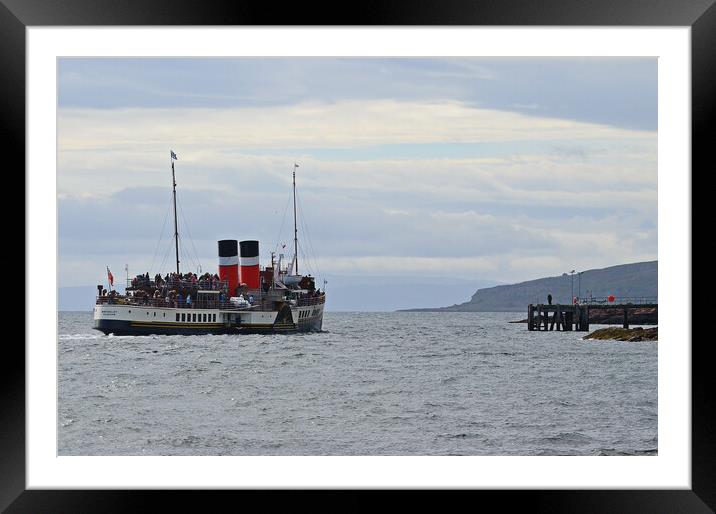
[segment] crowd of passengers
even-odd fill
[[[205,273],[200,276],[191,272],[183,273],[169,273],[162,277],[161,274],[156,274],[152,283],[148,272],[143,275],[138,275],[132,279],[131,285],[133,289],[138,290],[154,289],[183,290],[190,289],[194,291],[198,289],[207,290],[219,290],[222,286],[219,276],[216,274]]]
[[[108,293],[106,289],[101,290],[101,296],[106,297],[109,304],[124,303],[161,307],[188,308],[193,306],[203,308],[215,308],[225,306],[228,300],[225,282],[221,282],[217,274],[206,273],[200,276],[194,273],[188,272],[181,274],[173,273],[167,274],[163,277],[158,273],[151,282],[149,274],[139,275],[132,279],[131,286],[124,297],[119,296],[114,290]],[[197,294],[199,290],[210,290],[219,291],[215,299],[211,296],[203,297],[201,306],[197,305]]]

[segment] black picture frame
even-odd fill
[[[338,3],[286,3],[278,7],[270,3],[198,0],[128,0],[111,2],[95,0],[0,0],[0,105],[1,149],[6,164],[10,155],[15,170],[25,169],[25,65],[26,51],[25,28],[30,26],[191,25],[438,25],[455,26],[488,25],[579,26],[691,26],[692,76],[692,185],[696,169],[711,166],[708,153],[716,141],[716,131],[712,122],[716,108],[716,0],[581,0],[501,1],[469,0],[362,2],[352,9]],[[712,512],[716,507],[716,436],[707,345],[692,345],[692,486],[691,490],[483,491],[477,494],[498,500],[502,508],[528,504],[531,510],[557,512]],[[2,403],[2,427],[0,431],[0,508],[12,512],[82,512],[146,510],[147,501],[167,493],[163,491],[69,491],[25,490],[25,354],[23,346],[6,344],[1,361]],[[195,501],[203,507],[207,492],[198,493],[182,492],[176,497],[186,509]],[[18,172],[13,190],[26,192]],[[343,502],[342,507],[360,507],[362,500]],[[304,499],[314,496],[293,494],[293,498]],[[267,493],[254,493],[258,502]]]

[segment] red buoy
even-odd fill
[[[615,296],[613,295],[609,295],[608,297],[608,301],[610,302],[614,302],[615,300]]]

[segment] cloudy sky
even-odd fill
[[[102,282],[106,265],[122,278],[127,263],[131,273],[168,271],[173,268],[170,148],[180,157],[176,164],[183,269],[215,271],[217,239],[260,239],[262,256],[293,241],[290,201],[292,164],[298,163],[300,257],[305,253],[301,269],[340,283],[381,276],[438,283],[448,278],[508,282],[657,258],[657,59],[602,58],[487,58],[403,59],[383,58],[103,59],[59,59],[58,68],[58,187],[60,286],[84,286]]]

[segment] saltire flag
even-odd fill
[[[110,286],[113,286],[113,276],[110,271],[108,267],[107,268],[108,279]]]
[[[295,168],[300,167],[298,164],[294,163],[294,166]]]
[[[172,160],[178,160],[178,158],[176,154],[171,150],[170,151],[170,155]]]

